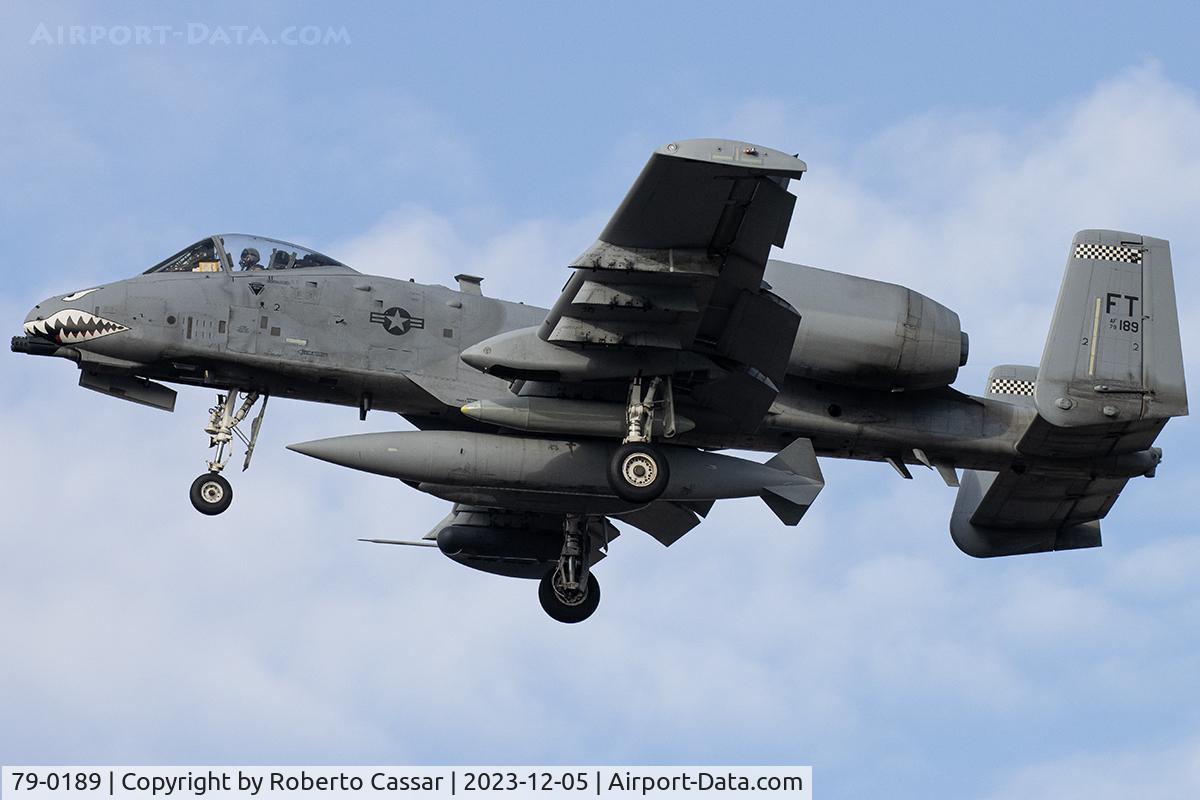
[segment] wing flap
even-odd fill
[[[800,320],[799,315],[791,305],[771,293],[741,291],[723,323],[719,327],[720,335],[715,348],[719,354],[738,363],[752,365],[777,385],[783,385],[788,363]]]
[[[656,314],[699,313],[700,307],[695,291],[690,287],[674,286],[669,283],[640,283],[619,281],[604,283],[585,279],[572,302],[572,308],[586,308],[611,314],[624,311],[631,317]]]
[[[741,431],[754,431],[762,421],[778,394],[778,386],[754,367],[746,367],[723,374],[714,380],[709,380],[692,388],[688,399],[694,404],[720,414],[730,419]]]
[[[630,347],[646,347],[673,350],[684,350],[684,344],[678,331],[661,325],[650,324],[646,321],[611,318],[588,319],[571,316],[561,316],[547,340],[553,344],[565,344],[616,345]]]

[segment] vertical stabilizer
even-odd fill
[[[1187,414],[1186,390],[1169,244],[1166,240],[1116,231],[1088,230],[1077,233],[1070,248],[1067,266],[1037,378],[1035,401],[1039,415],[1053,426],[1067,427],[1162,419]]]

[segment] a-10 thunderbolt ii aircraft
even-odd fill
[[[223,472],[235,434],[244,439],[248,466],[268,397],[285,397],[401,413],[418,430],[345,436],[289,446],[298,453],[390,477],[455,504],[422,542],[467,566],[502,575],[539,579],[541,604],[554,619],[573,623],[589,617],[600,599],[593,568],[625,522],[669,545],[694,527],[718,499],[757,496],[787,525],[796,525],[824,485],[817,455],[887,462],[906,479],[915,464],[931,468],[959,491],[949,525],[954,542],[969,555],[985,557],[1099,546],[1101,520],[1131,477],[1154,474],[1162,453],[1151,445],[1169,417],[1188,413],[1168,242],[1137,234],[1091,229],[1075,234],[1040,366],[995,366],[980,397],[949,388],[967,358],[968,342],[955,312],[906,287],[768,259],[784,242],[795,199],[786,187],[806,171],[805,162],[776,150],[720,139],[669,143],[654,153],[597,241],[570,264],[573,272],[549,311],[483,296],[478,277],[458,275],[458,290],[361,274],[331,258],[280,241],[233,235],[208,236],[135,277],[46,299],[30,312],[12,350],[75,361],[83,387],[171,411],[176,393],[157,381],[213,388],[220,394],[206,426],[214,456],[191,488],[191,502],[204,514],[222,513],[233,496]],[[765,464],[713,452],[725,448],[775,452]],[[245,436],[240,427],[258,402],[260,407]]]

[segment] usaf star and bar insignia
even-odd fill
[[[400,336],[414,329],[424,329],[425,319],[411,316],[407,311],[399,307],[392,307],[383,312],[374,312],[370,314],[370,322],[381,324],[389,334]]]

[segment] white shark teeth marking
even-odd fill
[[[27,334],[49,338],[62,344],[85,342],[108,335],[128,330],[128,327],[87,312],[75,309],[65,309],[57,312],[46,319],[26,322],[24,327]]]
[[[92,288],[78,291],[61,298],[62,302],[70,302],[81,298],[93,292],[97,291],[100,287]]]

